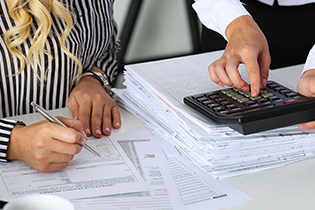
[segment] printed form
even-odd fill
[[[146,192],[130,193],[92,198],[88,199],[80,199],[72,200],[77,210],[98,210],[109,209],[113,210],[130,209],[137,209],[150,210],[154,209],[173,210],[180,210],[185,209],[189,210],[198,209],[198,210],[209,209],[210,205],[212,210],[215,210],[248,203],[251,198],[242,192],[221,180],[215,179],[209,174],[203,171],[197,166],[186,156],[182,156],[175,151],[173,146],[159,136],[155,136],[148,130],[137,130],[132,132],[116,135],[114,137],[123,149],[149,185],[150,190]]]
[[[2,199],[7,200],[17,197],[34,194],[54,194],[69,199],[81,198],[94,196],[107,195],[122,193],[145,191],[149,190],[148,186],[138,171],[131,162],[116,140],[110,137],[103,136],[100,140],[92,137],[88,141],[89,145],[97,151],[102,156],[99,157],[84,149],[71,161],[66,169],[60,171],[49,173],[41,173],[21,161],[15,161],[5,164],[0,164],[0,191]]]

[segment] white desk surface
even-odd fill
[[[315,210],[315,159],[310,159],[282,167],[246,175],[226,179],[224,180],[246,193],[253,198],[252,204],[228,208],[228,210]],[[122,128],[117,130],[113,130],[114,134],[130,131],[134,129],[143,128],[143,123],[137,118],[123,109],[120,109],[122,117]],[[296,85],[303,67],[302,65],[276,70],[273,70],[280,75],[291,84]],[[17,117],[13,119],[19,119],[28,122],[34,122],[43,119],[38,113],[34,114],[30,114]],[[71,117],[70,111],[66,108],[62,109],[51,111],[51,114]],[[210,206],[208,210],[212,210]]]

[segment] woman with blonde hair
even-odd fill
[[[37,170],[46,172],[59,170],[66,167],[75,154],[79,153],[88,136],[101,137],[102,134],[109,135],[111,131],[111,126],[119,129],[121,121],[117,105],[106,91],[109,83],[114,80],[117,73],[116,53],[117,49],[116,36],[117,32],[115,22],[113,18],[113,0],[85,0],[81,1],[71,0],[2,0],[0,4],[0,31],[1,35],[0,42],[0,99],[1,103],[0,118],[0,161],[4,162],[14,159],[22,160]],[[30,104],[33,101],[47,109],[54,109],[68,106],[72,113],[74,119],[58,118],[70,127],[63,127],[45,120],[31,125],[26,126],[21,122],[4,118],[34,112]]]

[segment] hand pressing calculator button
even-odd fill
[[[295,124],[302,123],[315,120],[315,98],[311,98],[305,97],[282,85],[273,81],[268,81],[265,89],[260,90],[259,96],[252,97],[250,92],[235,88],[231,88],[185,97],[183,102],[195,110],[202,113],[214,121],[218,123],[224,124],[245,135]]]

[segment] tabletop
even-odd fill
[[[315,159],[309,159],[284,166],[255,173],[224,179],[229,183],[247,194],[253,198],[249,205],[245,205],[228,208],[228,210],[258,210],[262,209],[275,210],[283,209],[288,210],[295,210],[297,209],[310,210],[315,208]],[[120,109],[122,120],[122,127],[119,129],[113,129],[113,134],[124,133],[135,129],[144,128],[144,123],[132,114],[121,108]],[[295,66],[273,70],[291,84],[296,86],[304,65]],[[22,120],[27,123],[31,123],[43,119],[41,115],[37,113],[14,117],[14,119]],[[71,113],[67,107],[62,109],[49,111],[54,115],[59,116],[71,117]]]

